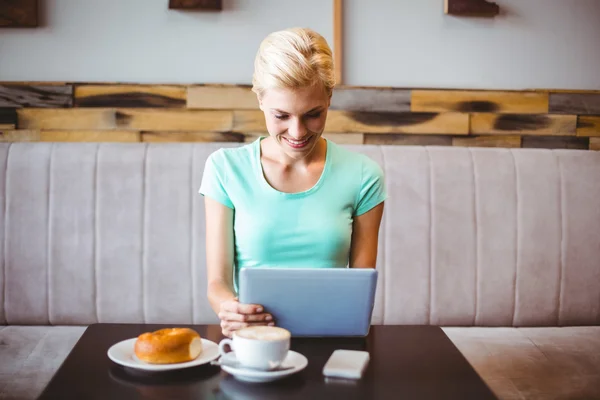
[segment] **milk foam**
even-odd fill
[[[237,331],[237,335],[244,338],[258,340],[281,340],[290,338],[290,333],[286,330],[282,328],[274,327],[265,327],[259,326],[257,327],[253,327],[247,328]]]

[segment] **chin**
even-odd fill
[[[320,139],[320,135],[313,135],[304,146],[295,146],[289,142],[283,137],[280,137],[278,141],[281,147],[285,153],[295,158],[303,157],[307,155],[312,152],[315,148]]]

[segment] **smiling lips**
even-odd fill
[[[285,137],[281,138],[291,147],[295,149],[299,149],[303,148],[310,142],[310,138],[306,138],[300,141]]]

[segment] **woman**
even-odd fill
[[[220,149],[208,158],[199,192],[205,196],[208,297],[213,309],[219,316],[225,337],[246,326],[274,324],[272,317],[259,305],[239,303],[236,297],[238,273],[241,268],[262,267],[375,268],[379,228],[383,212],[385,193],[382,170],[375,162],[363,155],[349,151],[322,138],[335,80],[331,50],[323,37],[312,30],[295,28],[272,33],[261,43],[255,62],[253,88],[265,117],[269,136],[237,148]]]

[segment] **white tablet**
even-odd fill
[[[239,302],[247,304],[259,304],[265,307],[265,311],[273,315],[276,325],[289,330],[293,336],[317,337],[338,336],[350,336],[363,337],[368,334],[374,305],[377,280],[377,269],[325,268],[242,268],[239,277]]]

